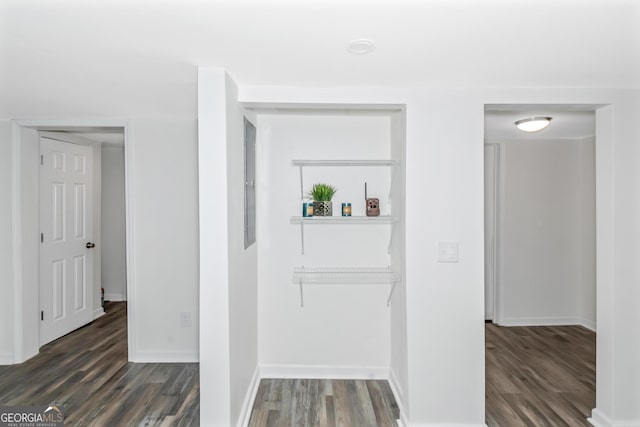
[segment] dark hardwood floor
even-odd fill
[[[127,362],[126,303],[106,303],[107,314],[88,325],[43,347],[39,355],[20,365],[0,366],[0,406],[56,405],[64,412],[66,426],[199,426],[199,364],[135,364]],[[486,422],[489,427],[548,426],[590,426],[586,420],[595,404],[595,333],[578,326],[548,327],[502,327],[486,324]],[[263,379],[260,384],[249,427],[277,426],[397,426],[398,408],[386,381],[324,380],[277,380]]]
[[[249,424],[249,427],[287,427],[291,426],[316,427],[356,427],[396,427],[399,412],[395,399],[387,382],[376,380],[341,380],[319,379],[263,379],[260,383]]]
[[[65,426],[199,426],[199,367],[197,363],[137,364],[127,363],[127,346],[126,303],[105,303],[106,314],[85,327],[42,347],[39,355],[20,365],[0,366],[0,405],[6,406],[29,405],[58,405],[65,417]]]
[[[586,420],[595,406],[595,333],[579,326],[527,327],[502,327],[492,324],[486,324],[486,422],[488,427],[549,426],[591,426]]]

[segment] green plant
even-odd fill
[[[314,201],[330,201],[337,190],[336,188],[328,184],[320,183],[315,183],[308,194]]]

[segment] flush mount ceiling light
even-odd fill
[[[533,117],[521,119],[514,122],[515,126],[520,130],[526,132],[536,132],[541,130],[547,127],[550,123],[550,121],[554,118],[546,116],[544,117]]]
[[[348,45],[347,49],[351,54],[358,55],[363,55],[371,53],[375,50],[375,45],[372,40],[366,39],[357,39],[351,41]]]

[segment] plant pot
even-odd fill
[[[313,204],[313,212],[314,216],[332,216],[332,201],[314,201]]]

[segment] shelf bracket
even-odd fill
[[[303,292],[302,280],[299,281],[300,299],[300,307],[302,307],[303,309],[304,305]]]
[[[305,200],[304,199],[304,194],[303,175],[303,167],[301,164],[299,167],[300,191],[301,201]]]
[[[300,225],[301,243],[301,254],[304,255],[305,242],[304,241],[304,222],[301,222]]]
[[[387,199],[389,203],[392,199],[392,196],[394,185],[398,171],[399,168],[394,166],[392,166],[391,179],[389,190],[388,198]]]
[[[391,229],[390,234],[388,248],[388,254],[391,254],[392,244],[395,233],[396,225],[396,223],[392,223],[391,225]]]
[[[387,307],[390,307],[391,297],[392,299],[393,293],[398,282],[396,281],[394,282],[393,283],[390,292],[390,293],[387,300]]]

